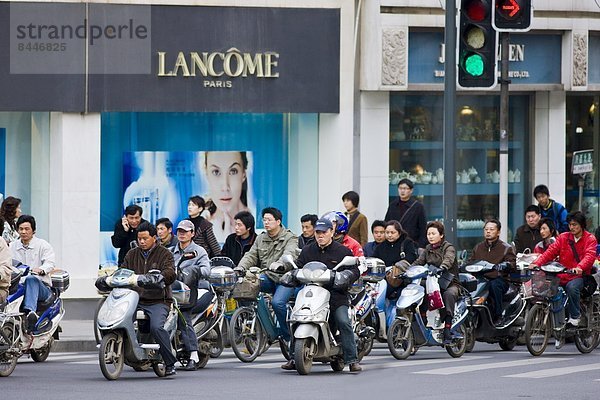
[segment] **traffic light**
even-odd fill
[[[494,0],[494,10],[495,10],[492,21],[492,24],[495,29],[500,32],[522,32],[527,31],[530,29],[532,14],[531,0]]]
[[[459,35],[457,39],[458,52],[457,56],[458,62],[458,85],[463,88],[480,89],[491,89],[497,84],[497,48],[498,36],[492,25],[492,0],[461,0],[459,24]]]

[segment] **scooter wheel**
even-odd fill
[[[313,362],[313,357],[315,353],[316,349],[316,345],[312,337],[308,337],[295,340],[294,355],[294,359],[296,367],[297,372],[301,375],[308,375],[311,370]]]
[[[113,332],[105,335],[102,339],[99,351],[99,364],[102,373],[107,380],[114,380],[118,379],[123,369],[124,362],[123,339],[121,335]]]
[[[392,324],[388,332],[387,339],[388,347],[391,353],[395,358],[400,360],[408,358],[412,352],[414,345],[414,341],[412,331],[409,324],[402,320],[396,319]]]
[[[46,361],[50,353],[51,347],[53,342],[53,338],[50,338],[49,342],[43,347],[39,349],[35,350],[31,350],[31,351],[30,355],[34,362],[42,362]]]
[[[18,359],[18,357],[12,354],[6,352],[1,354],[0,355],[0,377],[6,377],[10,376],[16,367]],[[9,322],[4,324],[0,329],[2,329],[2,335],[0,335],[0,344],[5,345],[9,347],[13,347],[13,343],[9,343],[15,336],[15,325]]]

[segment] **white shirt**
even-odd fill
[[[39,268],[45,271],[45,275],[41,279],[46,283],[50,284],[51,280],[48,274],[55,268],[55,254],[51,245],[47,242],[34,236],[28,245],[24,246],[21,240],[11,242],[10,247],[12,258],[32,268]]]

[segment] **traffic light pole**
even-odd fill
[[[501,85],[500,98],[500,148],[499,161],[500,175],[499,198],[499,218],[503,228],[501,231],[501,239],[506,242],[508,233],[508,161],[509,139],[508,131],[509,127],[509,84],[510,82],[508,78],[509,66],[508,56],[509,56],[509,32],[500,32],[501,52],[501,68],[500,81]]]
[[[444,82],[444,128],[443,135],[444,157],[443,161],[444,169],[443,201],[444,211],[445,239],[450,243],[457,244],[457,225],[456,216],[457,212],[456,195],[456,163],[455,161],[456,153],[455,121],[456,79],[457,61],[456,56],[456,38],[457,34],[456,19],[456,0],[446,0],[445,15],[445,56],[444,71],[445,75]]]

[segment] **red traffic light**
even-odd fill
[[[465,13],[468,18],[472,21],[476,22],[480,22],[484,20],[487,15],[487,11],[486,6],[483,1],[479,0],[472,0],[466,5],[465,9]]]
[[[492,24],[495,29],[500,32],[524,32],[529,30],[532,22],[532,13],[531,0],[493,0],[494,9],[493,14]]]

